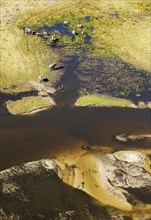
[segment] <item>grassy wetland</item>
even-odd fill
[[[50,72],[48,68],[50,63],[64,63],[67,56],[72,56],[76,54],[80,57],[82,53],[92,58],[79,61],[78,77],[80,82],[77,93],[81,96],[81,90],[86,90],[87,95],[92,95],[96,93],[115,97],[147,102],[146,94],[150,93],[149,83],[150,79],[149,73],[151,69],[150,62],[150,20],[149,11],[150,5],[148,1],[110,1],[90,2],[86,0],[82,1],[52,1],[36,2],[23,0],[21,4],[19,1],[10,2],[8,1],[2,1],[1,6],[2,10],[1,41],[1,83],[0,88],[1,92],[17,94],[24,91],[30,91],[34,89],[38,89],[38,76],[41,75],[48,78],[50,82],[44,83],[44,87],[49,88],[54,88],[60,91],[60,87],[67,87],[61,81],[62,77],[65,73],[66,69],[60,69]],[[36,30],[46,31],[45,27],[50,28],[50,36],[37,37],[36,35],[26,34],[23,29],[26,27]],[[57,27],[55,30],[55,24],[62,24],[65,20],[69,21],[68,28],[63,32]],[[60,40],[56,45],[51,45],[50,40],[51,34]],[[78,34],[72,40],[72,31],[78,24],[82,24],[83,28],[77,27],[76,30]],[[89,79],[94,85],[91,89],[89,85]],[[37,87],[34,87],[32,82],[37,83]],[[79,98],[77,94],[74,101]],[[92,74],[97,77],[89,77]]]
[[[84,106],[91,105],[105,106],[114,107],[132,107],[132,102],[129,100],[117,98],[106,96],[90,95],[86,95],[81,97],[77,100],[76,105]]]

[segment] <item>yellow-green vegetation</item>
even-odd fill
[[[65,1],[60,1],[55,4],[49,9],[49,8],[43,13],[39,13],[39,15],[33,19],[33,16],[25,15],[21,22],[22,23],[31,25],[31,26],[35,24],[40,25],[46,24],[50,25],[56,22],[59,22],[65,20],[72,20],[72,26],[82,17],[87,15],[91,16],[92,23],[94,28],[93,37],[94,53],[102,54],[115,55],[121,58],[127,62],[133,64],[136,68],[140,68],[146,70],[151,70],[150,61],[150,17],[149,15],[151,4],[148,0],[129,1],[127,0],[115,1],[117,0],[107,1],[103,1],[75,0],[77,1],[63,0]]]
[[[91,15],[94,17],[94,29],[93,42],[96,47],[96,51],[100,54],[101,50],[102,52],[106,51],[108,55],[111,53],[121,58],[127,62],[134,65],[138,69],[143,69],[149,71],[151,70],[150,59],[151,50],[150,49],[150,16],[146,15],[146,10],[151,8],[151,3],[148,2],[148,0],[144,1],[128,1],[126,0],[116,1],[100,1],[96,6],[92,2],[93,6],[93,11],[95,11],[95,16]],[[89,3],[90,8],[92,7],[91,3]]]
[[[84,106],[90,106],[88,105],[94,106],[92,105],[97,106],[102,106],[119,107],[132,107],[132,103],[131,101],[126,99],[116,98],[108,96],[102,95],[87,95],[83,96],[78,99],[75,104],[77,105]]]
[[[12,84],[19,86],[21,82],[26,82],[28,85],[29,78],[36,79],[39,74],[47,74],[48,72],[47,65],[48,67],[49,62],[59,59],[58,55],[53,51],[45,46],[40,38],[25,35],[22,30],[17,27],[26,25],[29,26],[39,26],[45,24],[51,25],[55,22],[66,20],[72,20],[72,26],[76,23],[79,18],[87,15],[91,16],[93,23],[94,30],[93,33],[93,43],[95,47],[95,52],[100,53],[106,53],[106,52],[114,54],[133,64],[138,68],[140,67],[146,70],[150,70],[150,18],[147,14],[150,6],[147,0],[145,1],[140,0],[135,2],[126,0],[118,1],[92,1],[84,0],[80,1],[78,0],[74,1],[67,0],[54,2],[48,5],[48,1],[40,1],[22,0],[23,4],[20,4],[16,1],[2,0],[2,23],[1,50],[2,54],[1,69],[1,87],[2,91],[6,87],[10,87],[10,91]],[[119,18],[113,16],[114,13],[119,14]]]
[[[44,2],[40,1],[30,1],[26,0],[18,1],[2,1],[1,10],[2,8],[1,21],[2,19],[1,32],[1,56],[2,54],[1,63],[1,79],[0,90],[6,92],[16,92],[27,91],[32,89],[30,82],[30,80],[38,80],[39,75],[45,76],[50,75],[48,67],[49,63],[58,62],[59,56],[55,51],[48,47],[43,43],[42,39],[35,36],[30,35],[26,35],[18,26],[18,22],[22,19],[24,20],[24,14],[31,16],[31,10],[38,14],[39,9],[41,11],[48,6]],[[61,74],[59,71],[56,71],[56,75]],[[34,19],[34,12],[31,17]],[[51,77],[54,78],[54,76]]]
[[[16,93],[33,89],[30,80],[36,81],[39,75],[45,76],[49,78],[49,86],[53,86],[60,77],[62,73],[60,70],[55,71],[55,74],[51,74],[48,69],[49,63],[59,62],[62,56],[62,54],[49,47],[43,39],[39,37],[24,33],[23,27],[39,27],[45,25],[49,25],[50,26],[58,22],[63,22],[65,19],[70,21],[69,27],[72,30],[78,22],[84,23],[84,31],[88,31],[87,26],[92,25],[94,29],[91,31],[92,41],[92,53],[104,56],[114,56],[119,58],[137,69],[141,69],[147,71],[151,71],[150,58],[150,9],[151,3],[147,0],[141,0],[135,1],[123,0],[119,1],[115,0],[109,1],[102,1],[96,0],[92,1],[86,0],[63,0],[51,1],[47,0],[43,1],[35,0],[16,0],[12,1],[8,0],[1,0],[1,53],[2,57],[1,62],[1,78],[0,91],[10,93]],[[80,19],[90,15],[90,22],[89,24]],[[72,43],[70,39],[65,36],[62,39],[64,43]],[[83,39],[78,36],[75,41],[77,43],[83,44]]]
[[[15,101],[10,101],[12,100],[7,101],[6,105],[9,112],[15,115],[17,114],[21,114],[30,113],[41,110],[47,108],[51,107],[53,104],[52,100],[49,98],[47,97],[43,98],[45,97],[36,96],[38,97],[32,96],[28,97],[25,97],[19,100]]]

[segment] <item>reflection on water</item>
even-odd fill
[[[1,169],[7,168],[20,162],[36,160],[42,158],[56,156],[62,154],[67,155],[72,154],[78,155],[85,152],[80,148],[85,144],[89,144],[93,146],[97,146],[98,151],[104,146],[111,147],[115,150],[119,149],[134,148],[146,149],[150,147],[149,138],[143,141],[131,142],[124,144],[114,140],[113,136],[120,133],[137,134],[148,134],[150,126],[149,122],[150,114],[150,110],[148,109],[140,110],[142,109],[129,109],[107,108],[97,108],[76,107],[72,108],[56,108],[31,116],[9,116],[3,115],[1,118]]]

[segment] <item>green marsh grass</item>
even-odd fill
[[[83,96],[79,97],[75,104],[81,106],[90,106],[88,105],[94,106],[92,105],[96,106],[100,106],[117,107],[130,107],[132,106],[132,102],[130,100],[118,98],[113,97],[104,95],[85,95]]]

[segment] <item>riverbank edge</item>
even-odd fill
[[[19,107],[16,110],[12,108],[14,107],[10,105],[13,105],[20,106],[20,104],[24,105],[23,104],[22,102],[27,98],[28,99],[33,98],[35,98],[31,96],[29,97],[23,97],[22,99],[14,101],[10,100],[6,101],[4,105],[5,105],[8,112],[13,115],[32,115],[42,111],[50,109],[54,106],[56,106],[56,104],[54,100],[50,97],[46,96],[48,97],[37,96],[37,98],[35,100],[37,99],[39,102],[44,101],[48,102],[47,103],[43,103],[43,106],[39,107],[38,106],[33,108],[28,108],[30,109],[26,111],[22,111],[18,109]],[[42,104],[37,102],[36,104],[38,105],[39,103],[40,105]],[[25,100],[25,103],[29,101],[27,99],[27,101]],[[17,103],[17,104],[15,103],[16,101]]]
[[[53,105],[49,107],[39,108],[29,111],[22,113],[18,113],[20,114],[10,112],[10,111],[7,107],[8,112],[12,115],[33,115],[39,113],[39,112],[51,109],[55,106],[57,105]],[[143,109],[141,108],[140,108],[136,106],[136,107],[131,106],[127,107],[129,106],[122,107],[120,106],[102,105],[104,104],[100,105],[88,105],[86,106],[78,105],[77,104],[72,106],[77,107],[93,107],[108,108],[117,108],[121,109],[119,108],[126,109]],[[145,109],[151,109],[151,108],[147,107],[149,108],[146,107]]]

